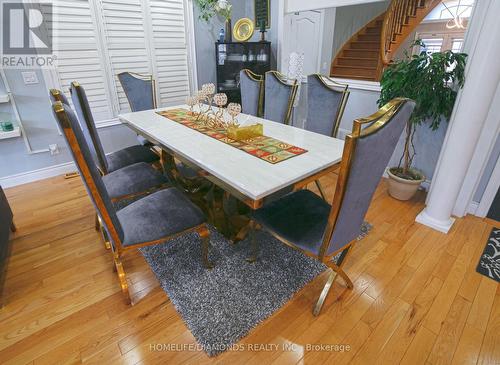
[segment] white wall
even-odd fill
[[[49,144],[58,144],[61,153],[53,156],[48,153],[28,154],[22,138],[16,138],[0,140],[0,183],[8,177],[14,175],[23,174],[29,171],[48,168],[72,161],[68,148],[63,137],[59,133],[51,111],[47,88],[44,82],[42,73],[38,70],[34,70],[39,80],[39,84],[29,85],[24,85],[20,70],[5,70],[6,76],[16,101],[23,124],[33,149],[47,149]],[[135,134],[123,125],[98,129],[106,152],[110,152],[136,143]],[[0,112],[11,113],[10,104],[0,104]],[[5,93],[5,88],[0,79],[0,94]]]
[[[199,19],[199,7],[194,3],[194,22],[197,67],[198,71],[198,85],[200,86],[205,83],[216,83],[216,77],[215,48],[215,42],[217,42],[220,29],[225,27],[223,19],[217,16],[212,17],[208,22]],[[278,1],[274,0],[271,3],[271,24],[266,34],[266,39],[271,42],[271,68],[276,69],[277,47]],[[232,23],[233,27],[237,20],[244,17],[247,17],[253,20],[255,19],[254,0],[233,0],[232,17]],[[248,41],[260,41],[260,33],[256,25],[253,37]]]
[[[383,0],[306,0],[285,0],[285,12],[291,12],[322,9],[338,7],[353,5],[370,3],[374,2],[385,1]]]
[[[383,13],[387,8],[390,2],[389,0],[382,1],[371,3],[358,5],[348,6],[337,8],[333,41],[332,52],[331,54],[333,59],[344,44],[346,42],[359,30],[364,27],[367,23]]]
[[[329,8],[324,10],[323,38],[321,41],[322,42],[321,53],[321,58],[320,63],[321,67],[319,71],[321,74],[328,75],[330,74],[330,69],[332,60],[333,48],[334,36],[334,32],[336,20],[336,8]]]

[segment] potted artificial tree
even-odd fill
[[[437,130],[443,118],[448,121],[451,115],[457,94],[458,89],[464,85],[464,73],[467,54],[450,51],[431,53],[425,52],[425,46],[421,40],[417,40],[410,47],[417,46],[424,48],[419,54],[411,55],[406,51],[403,59],[391,63],[384,71],[380,82],[381,86],[381,95],[378,101],[380,107],[396,97],[406,97],[414,100],[416,105],[407,125],[404,146],[404,150],[398,165],[388,169],[389,183],[389,194],[395,198],[401,200],[411,199],[425,178],[423,174],[412,165],[416,153],[413,142],[413,138],[417,127],[425,123],[433,130]]]

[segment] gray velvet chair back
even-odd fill
[[[322,250],[327,256],[341,249],[355,239],[360,233],[360,229],[374,193],[393,153],[400,137],[415,107],[415,103],[408,99],[399,98],[393,100],[372,116],[365,119],[355,120],[353,128],[353,132],[347,136],[342,159],[341,168],[329,219],[329,224],[325,234]]]
[[[348,86],[336,83],[328,77],[317,74],[307,76],[307,116],[305,128],[307,130],[329,136],[336,137],[340,123],[349,94]]]
[[[104,174],[106,174],[108,170],[107,159],[100,139],[98,133],[90,107],[90,105],[84,89],[78,82],[72,82],[70,88],[71,96],[76,113],[81,124],[82,129],[90,147],[92,155],[96,163]]]
[[[73,158],[87,190],[88,194],[101,218],[105,227],[111,238],[114,245],[120,244],[123,240],[123,230],[117,217],[115,210],[103,183],[102,178],[94,162],[90,151],[77,118],[69,106],[65,105],[60,102],[56,102],[53,106],[53,113],[56,119],[63,130],[63,134],[70,148]]]
[[[132,112],[154,109],[156,108],[155,86],[154,81],[151,75],[141,75],[128,72],[124,72],[117,75],[123,89],[128,100]]]
[[[270,71],[265,74],[265,104],[264,118],[278,123],[289,124],[296,95],[298,86],[295,79],[292,84],[288,82],[286,76],[283,75],[275,71]]]
[[[258,75],[247,69],[240,70],[240,85],[241,97],[242,113],[248,114],[259,117],[261,114],[263,99],[263,93],[264,91],[263,86],[264,82],[263,77],[264,76]]]

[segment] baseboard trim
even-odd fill
[[[0,184],[3,188],[7,188],[16,186],[40,180],[64,174],[76,170],[75,162],[69,162],[61,164],[55,165],[39,169],[0,178]]]

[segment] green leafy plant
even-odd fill
[[[217,15],[223,16],[225,20],[230,19],[231,15],[232,5],[227,2],[229,1],[219,0],[195,0],[195,4],[196,3],[200,10],[199,18],[207,22],[214,16]]]
[[[414,100],[416,105],[407,125],[404,150],[398,166],[390,169],[391,173],[402,178],[412,180],[418,180],[423,177],[415,170],[411,168],[416,153],[413,141],[416,128],[423,123],[427,124],[433,130],[437,130],[443,118],[449,121],[458,91],[463,86],[465,79],[464,74],[467,54],[450,51],[431,53],[425,52],[425,45],[421,40],[417,40],[404,52],[405,57],[390,64],[384,71],[380,82],[381,86],[381,95],[378,101],[380,107],[396,97],[406,97]],[[419,54],[411,55],[410,50],[415,46],[423,47]]]
[[[215,5],[217,2],[217,0],[195,0],[195,2],[198,6],[200,10],[199,18],[208,22],[215,14]]]

